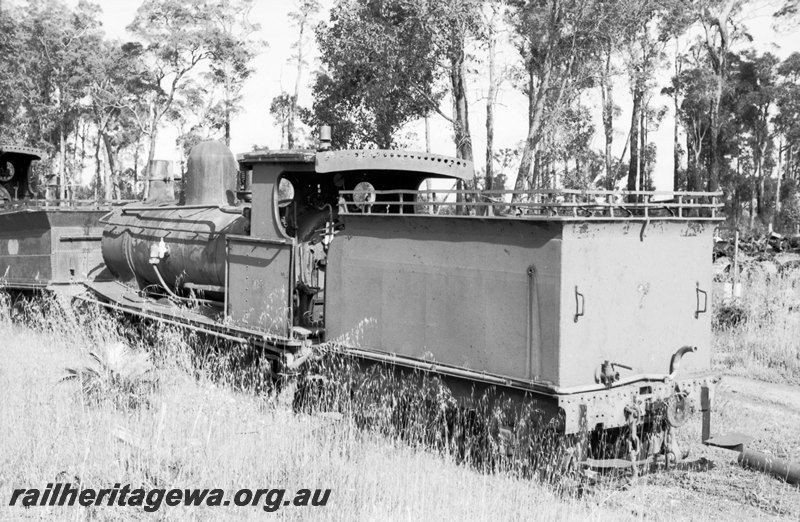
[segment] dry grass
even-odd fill
[[[561,497],[546,486],[503,473],[482,473],[471,467],[456,464],[452,456],[406,443],[375,430],[356,429],[352,419],[292,413],[286,397],[252,392],[259,387],[252,376],[244,380],[232,376],[228,384],[208,374],[224,374],[225,364],[206,365],[206,370],[198,371],[184,339],[167,329],[153,334],[160,386],[143,405],[132,407],[125,401],[86,402],[79,382],[59,382],[66,367],[76,364],[100,344],[122,341],[128,332],[109,317],[92,312],[89,320],[52,303],[36,304],[23,325],[10,322],[6,306],[0,306],[0,385],[4,391],[0,407],[0,520],[27,517],[50,519],[139,519],[147,516],[139,507],[33,508],[7,507],[11,491],[15,487],[44,487],[47,482],[70,481],[94,488],[110,487],[117,483],[148,487],[286,488],[290,491],[302,488],[332,488],[327,507],[283,508],[276,515],[288,519],[383,520],[476,520],[497,519],[561,520],[621,518],[619,514],[607,509],[596,511],[594,502]],[[262,508],[220,507],[160,508],[159,517],[173,519],[263,518]],[[235,391],[246,386],[249,392]]]
[[[435,426],[401,438],[387,404],[400,397],[375,388],[382,379],[349,384],[361,389],[360,403],[334,390],[311,400],[349,412],[341,417],[292,412],[290,394],[275,395],[267,385],[264,368],[238,353],[231,358],[171,329],[138,329],[91,309],[80,314],[54,301],[36,302],[12,322],[8,305],[0,293],[0,470],[0,520],[21,518],[136,520],[150,517],[139,508],[23,508],[7,506],[13,487],[44,487],[48,482],[69,481],[93,488],[111,487],[117,482],[145,488],[285,488],[290,492],[302,488],[332,488],[327,507],[283,508],[272,515],[285,519],[381,520],[613,520],[721,518],[737,512],[763,514],[765,501],[743,507],[729,498],[727,508],[712,501],[726,489],[706,486],[732,475],[756,484],[747,486],[778,506],[772,513],[783,515],[796,504],[793,489],[779,488],[771,479],[741,470],[723,462],[713,480],[702,469],[652,476],[630,490],[621,489],[619,483],[603,486],[581,498],[563,495],[537,480],[519,479],[518,470],[487,470],[457,462],[454,450],[436,438],[437,411],[425,412],[423,407],[441,392],[432,382],[412,406],[416,422]],[[771,379],[789,380],[797,374],[796,329],[773,327],[794,314],[787,307],[791,300],[783,290],[796,288],[796,279],[773,280],[753,278],[754,291],[746,293],[747,322],[717,334],[717,346],[726,346],[729,354],[716,357],[718,366],[752,375],[754,367]],[[147,348],[156,366],[158,388],[145,387],[140,401],[90,401],[79,382],[60,382],[66,368],[82,363],[93,349],[123,341],[138,351]],[[162,507],[157,516],[162,519],[201,519],[260,518],[266,515],[260,507]],[[737,419],[724,416],[738,410],[721,405],[716,414],[723,424],[736,424]],[[685,435],[699,439],[699,421],[695,418]],[[675,498],[689,498],[690,505],[674,511]]]
[[[752,270],[742,282],[742,296],[736,299],[727,299],[715,294],[715,312],[718,316],[726,310],[740,310],[743,320],[738,323],[715,328],[714,342],[715,366],[726,373],[738,374],[766,381],[800,384],[800,270],[788,271],[781,274],[773,274],[764,271]]]

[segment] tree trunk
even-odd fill
[[[673,165],[674,169],[673,174],[673,191],[680,191],[683,185],[681,177],[680,165],[681,161],[680,154],[679,135],[678,112],[679,108],[678,103],[677,94],[675,94],[674,103],[675,114],[673,128]]]
[[[230,90],[229,81],[226,77],[225,94],[224,123],[224,140],[226,146],[230,147],[231,135],[231,112],[230,108],[231,106],[229,88]]]
[[[431,152],[430,131],[430,118],[427,114],[424,119],[425,127],[425,150],[429,153]],[[436,194],[432,192],[432,183],[430,178],[426,178],[425,180],[426,190],[428,191],[427,198],[429,202],[436,203]],[[435,205],[431,205],[428,209],[427,213],[438,214],[438,207]]]
[[[759,216],[764,216],[765,212],[764,192],[765,190],[765,181],[763,161],[763,151],[759,150],[757,158],[757,165],[756,172],[758,181],[757,200],[757,206]]]
[[[703,16],[710,17],[709,22],[718,28],[718,42],[713,39],[709,40],[710,33],[706,30],[706,46],[709,52],[715,75],[715,86],[710,117],[710,146],[709,150],[710,160],[708,186],[709,191],[716,191],[719,186],[720,166],[719,139],[720,124],[719,113],[724,83],[727,79],[728,67],[728,51],[730,44],[730,36],[728,26],[728,21],[731,13],[738,0],[726,0],[719,7],[718,11],[713,13],[707,9]]]
[[[116,172],[116,164],[115,155],[111,141],[107,134],[103,134],[103,139],[106,151],[106,154],[109,168],[107,180],[106,179],[105,196],[107,202],[113,199],[113,189],[116,184],[117,179]]]
[[[679,91],[676,87],[673,91],[673,106],[674,110],[673,131],[673,191],[679,191],[683,184],[681,179],[680,164],[679,125],[679,113],[680,109],[679,96]],[[678,40],[676,38],[676,45],[674,67],[674,74],[677,79],[681,72],[681,64],[679,59]]]
[[[155,156],[155,149],[157,141],[158,129],[158,116],[157,109],[153,108],[149,145],[148,157],[144,167],[144,174],[143,179],[144,183],[143,194],[143,199],[147,200],[149,193],[149,189],[150,167],[151,166]]]
[[[100,159],[101,141],[101,137],[98,132],[95,143],[95,155],[94,153],[96,169],[95,176],[95,188],[94,195],[96,201],[100,199],[100,195],[102,191],[104,185],[102,177],[102,163]]]
[[[687,191],[701,191],[701,182],[700,167],[702,156],[702,151],[701,144],[695,143],[693,144],[689,143],[689,139],[687,134],[687,150],[691,152],[691,158],[689,168],[689,175],[687,185]]]
[[[463,45],[451,56],[451,70],[450,70],[453,104],[454,122],[454,139],[457,157],[471,161],[473,160],[472,144],[469,126],[465,79],[465,55]],[[458,179],[456,199],[458,204],[464,200],[461,192],[464,188],[463,182]],[[457,205],[456,214],[464,214],[465,210],[462,205]]]
[[[612,147],[613,139],[613,108],[614,108],[612,95],[613,87],[611,76],[611,52],[609,48],[606,52],[606,59],[603,71],[600,80],[601,92],[602,114],[605,141],[604,154],[605,172],[606,180],[613,180],[614,176],[613,169]]]
[[[66,140],[63,122],[59,126],[59,170],[58,191],[59,197],[62,201],[67,199],[66,161]]]
[[[647,107],[648,103],[643,100],[641,109],[640,110],[640,127],[639,131],[640,135],[639,156],[639,164],[637,176],[637,190],[646,190],[646,177],[647,147]]]
[[[486,142],[485,175],[485,181],[484,185],[486,190],[492,190],[493,176],[493,150],[494,128],[494,101],[496,93],[495,64],[495,38],[493,32],[490,36],[488,54],[488,87],[486,103]]]
[[[457,157],[471,161],[473,160],[472,142],[469,125],[468,110],[468,104],[466,92],[465,77],[465,57],[463,47],[458,53],[454,55],[451,61],[451,78],[453,94],[454,112],[454,138],[456,149]]]
[[[643,95],[643,90],[640,86],[637,80],[637,85],[634,87],[631,123],[631,129],[629,141],[630,152],[629,161],[629,170],[627,184],[627,188],[630,192],[636,190],[639,183],[639,150],[640,132],[639,128],[641,107]]]
[[[775,203],[775,209],[772,220],[773,228],[775,228],[777,224],[777,218],[781,211],[781,189],[783,172],[782,174],[782,155],[783,143],[781,139],[778,146],[778,154],[777,156],[778,160],[776,172],[777,172]]]
[[[709,150],[710,162],[710,166],[708,182],[708,191],[717,191],[719,184],[719,146],[718,142],[719,132],[719,111],[722,93],[722,77],[716,78],[716,87],[714,97],[712,101],[712,108],[710,118],[710,145]]]
[[[287,122],[287,145],[289,149],[295,148],[294,139],[294,133],[296,112],[303,67],[303,39],[307,15],[303,15],[299,24],[299,32],[297,42],[297,63],[296,76],[293,96],[290,99],[290,104]]]
[[[134,159],[133,180],[134,188],[138,180],[139,165],[140,147],[140,140],[141,136],[137,138],[137,140],[134,149]]]
[[[750,208],[749,227],[751,231],[755,228],[755,221],[757,212],[757,208],[756,187],[755,178],[751,178],[751,193]]]
[[[534,76],[532,72],[529,72],[529,128],[524,147],[514,187],[515,191],[524,191],[525,181],[531,173],[531,169],[535,154],[541,135],[541,129],[543,120],[547,90],[549,89],[550,77],[551,72],[549,66],[545,64],[545,72],[541,79],[538,89],[534,89]],[[515,193],[512,197],[512,202],[516,202],[521,199],[521,195]]]

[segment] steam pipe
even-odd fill
[[[166,291],[169,296],[175,299],[181,300],[182,298],[174,293],[169,287],[166,283],[161,274],[158,268],[157,264],[152,264],[154,270],[156,274],[161,287]]]
[[[156,274],[159,281],[161,287],[166,291],[168,295],[174,299],[184,302],[194,302],[215,305],[213,306],[218,306],[223,303],[213,300],[197,298],[186,298],[179,296],[172,291],[168,286],[164,280],[156,264],[152,264],[153,268]]]
[[[697,346],[684,346],[679,349],[672,357],[670,363],[670,372],[667,378],[669,380],[673,380],[677,377],[677,373],[679,369],[682,358],[686,353],[693,353],[697,351]]]
[[[800,484],[800,463],[779,459],[755,450],[744,449],[738,457],[737,461],[742,467],[752,469],[772,475],[785,481],[790,484]]]

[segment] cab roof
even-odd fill
[[[408,172],[424,173],[426,177],[471,180],[474,176],[474,169],[471,161],[437,154],[399,150],[361,149],[359,150],[316,151],[306,150],[272,150],[256,151],[240,155],[239,161],[242,166],[251,166],[258,163],[295,163],[314,164],[316,173],[330,173],[360,171],[371,171]]]
[[[10,145],[6,144],[0,144],[0,155],[13,154],[31,156],[38,160],[40,160],[43,156],[43,152],[39,149],[31,147]]]

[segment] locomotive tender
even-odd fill
[[[705,440],[709,435],[711,341],[710,308],[712,233],[720,220],[718,193],[669,193],[670,201],[655,201],[663,194],[648,192],[618,194],[602,191],[492,191],[420,190],[427,180],[472,180],[471,162],[432,154],[390,150],[327,150],[260,151],[242,155],[237,162],[222,144],[206,141],[191,152],[185,177],[185,201],[175,201],[171,178],[151,179],[148,200],[105,210],[102,219],[85,217],[81,238],[67,240],[57,224],[76,210],[60,208],[41,209],[43,226],[26,226],[34,218],[7,202],[0,238],[0,269],[8,286],[24,288],[30,279],[28,255],[56,259],[64,254],[52,245],[93,244],[81,250],[86,264],[68,269],[69,280],[86,286],[81,298],[127,314],[157,319],[257,347],[280,368],[296,368],[319,347],[333,345],[356,359],[441,375],[458,397],[493,386],[504,395],[531,401],[566,434],[660,423],[665,430],[682,425],[696,408],[703,410]],[[37,282],[65,283],[65,272],[39,270]],[[10,241],[31,246],[13,251]]]
[[[100,218],[107,213],[110,207],[100,207],[93,202],[41,200],[34,198],[29,184],[32,162],[41,159],[42,153],[35,148],[4,145],[0,144],[0,283],[12,288],[24,290],[51,288],[65,289],[76,283],[93,279],[102,279],[103,261],[99,246],[102,235],[102,227],[99,223]]]

